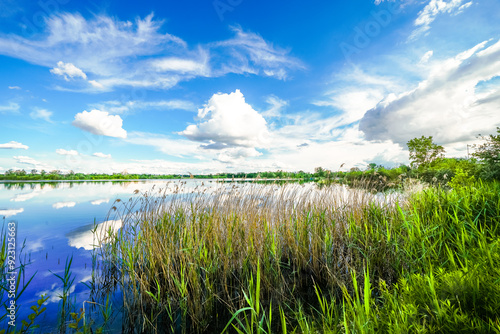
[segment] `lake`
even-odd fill
[[[252,194],[252,189],[259,193],[258,189],[263,185],[254,185],[255,189],[243,186],[246,190],[239,194],[240,186],[235,182],[220,183],[215,180],[142,180],[136,181],[33,182],[0,183],[0,217],[3,221],[4,228],[11,222],[17,222],[17,260],[25,264],[25,281],[34,275],[33,279],[16,304],[21,306],[16,315],[17,325],[31,313],[30,306],[34,305],[42,294],[48,296],[46,304],[47,310],[35,323],[41,325],[43,332],[56,332],[62,289],[61,281],[56,275],[63,275],[67,259],[72,258],[71,272],[75,280],[70,290],[71,301],[78,311],[83,306],[83,302],[90,300],[91,292],[88,284],[92,277],[93,245],[97,243],[91,230],[97,225],[99,230],[112,229],[116,231],[122,227],[122,218],[131,220],[130,216],[120,216],[120,210],[125,205],[130,206],[147,192],[149,198],[160,193],[169,196],[174,193],[177,198],[188,200],[198,193],[210,197],[210,191],[206,192],[200,190],[221,189],[231,197]],[[274,199],[282,203],[294,202],[308,198],[328,198],[342,207],[351,201],[359,202],[364,200],[393,203],[397,200],[398,194],[372,194],[338,185],[325,189],[318,188],[315,183],[297,184],[282,188],[275,184],[268,189],[278,192],[260,200],[269,202]],[[120,310],[123,302],[120,292],[116,291],[113,303],[113,320],[109,328],[110,332],[121,331],[121,315]],[[91,316],[98,320],[98,312],[87,303],[85,307],[86,317]],[[6,328],[8,320],[4,320],[0,328]],[[2,302],[8,300],[5,293]],[[111,209],[115,206],[119,207],[117,211]],[[267,191],[261,194],[272,194]],[[141,209],[138,201],[137,209]]]
[[[35,323],[42,325],[42,332],[56,331],[60,298],[62,290],[61,282],[54,274],[63,275],[67,258],[73,257],[71,271],[75,279],[71,291],[72,301],[78,309],[82,307],[82,303],[89,298],[90,290],[84,283],[90,281],[92,270],[92,256],[93,235],[91,231],[95,223],[101,224],[107,221],[107,216],[116,199],[126,201],[154,188],[162,188],[181,182],[178,180],[146,180],[121,182],[107,181],[83,182],[33,182],[0,183],[0,217],[5,228],[9,222],[17,222],[17,237],[16,258],[26,264],[25,280],[36,275],[17,303],[20,307],[16,316],[18,326],[31,313],[30,306],[35,304],[41,294],[46,294],[49,298],[45,304],[47,310]],[[187,192],[202,184],[215,184],[216,180],[183,180],[183,191]],[[112,220],[104,225],[118,229],[121,222]],[[0,325],[0,329],[6,328],[7,319]],[[23,241],[25,245],[21,253]],[[3,302],[7,299],[6,293]],[[115,321],[118,327],[119,321]]]

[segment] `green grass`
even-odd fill
[[[479,181],[450,190],[432,187],[423,189],[412,185],[401,193],[386,194],[384,198],[374,193],[370,184],[366,190],[335,185],[224,185],[216,189],[201,186],[186,195],[183,183],[171,183],[168,189],[154,189],[137,200],[115,203],[112,219],[121,219],[124,227],[117,232],[101,231],[96,235],[101,246],[93,255],[94,273],[92,289],[104,298],[91,302],[111,314],[114,307],[123,313],[122,326],[124,332],[227,333],[500,333],[500,184]],[[89,329],[84,313],[72,313],[63,305],[64,319],[70,314],[74,321],[64,331]],[[109,305],[109,295],[116,287],[123,294],[123,305]],[[64,274],[60,278],[67,288],[72,282],[69,260]],[[5,264],[5,245],[0,252],[0,258]]]
[[[218,190],[210,194],[206,188],[200,188],[186,198],[181,195],[182,188],[145,194],[139,203],[126,202],[117,211],[125,226],[103,246],[101,255],[107,269],[101,272],[104,278],[119,285],[123,292],[125,309],[124,328],[153,332],[167,329],[178,333],[207,332],[268,333],[272,332],[381,333],[491,333],[500,330],[500,254],[499,250],[500,184],[478,182],[471,186],[448,190],[433,188],[383,200],[368,191],[327,186],[320,189],[312,185],[246,186]]]

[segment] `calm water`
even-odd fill
[[[73,257],[71,272],[75,279],[71,292],[72,301],[77,310],[82,307],[82,303],[90,298],[90,289],[84,284],[90,281],[92,272],[92,252],[94,240],[91,230],[95,223],[118,230],[121,226],[121,222],[114,213],[108,219],[108,214],[117,199],[125,201],[139,197],[145,192],[149,192],[153,187],[163,189],[167,187],[171,190],[181,184],[179,180],[149,180],[145,181],[115,182],[67,182],[45,183],[0,183],[0,216],[4,226],[13,221],[17,222],[17,258],[24,240],[25,245],[21,255],[22,262],[26,264],[25,279],[35,275],[34,279],[23,294],[17,304],[21,306],[16,316],[18,326],[31,313],[30,306],[35,304],[43,293],[49,297],[45,305],[48,310],[35,322],[43,327],[39,330],[44,333],[56,332],[60,299],[62,288],[61,282],[54,274],[63,275],[66,259]],[[322,191],[313,184],[303,185],[296,184],[296,187],[287,187],[290,197],[296,199],[301,197],[296,195],[303,191],[311,197],[320,196]],[[189,194],[198,186],[218,188],[214,180],[182,180],[181,194]],[[113,302],[114,319],[108,332],[119,332],[121,328],[121,317],[120,310],[122,303],[119,292]],[[363,195],[358,191],[352,191],[343,186],[335,186],[336,197],[348,200],[353,198],[353,194]],[[374,200],[381,202],[394,202],[394,196],[379,195],[368,195]],[[95,318],[95,314],[86,305],[86,318],[90,315]],[[225,183],[222,187],[233,188],[235,183]],[[0,324],[0,330],[6,328],[7,320]],[[7,299],[4,293],[3,302]],[[277,190],[277,186],[272,187]]]
[[[47,311],[40,318],[43,332],[54,331],[57,323],[59,298],[62,290],[61,282],[54,274],[63,275],[66,258],[73,256],[72,272],[75,278],[72,290],[72,297],[77,309],[81,308],[82,303],[89,298],[90,290],[84,283],[90,281],[92,262],[91,252],[93,240],[91,230],[94,223],[101,224],[107,221],[108,212],[116,199],[126,200],[137,196],[153,187],[166,187],[168,183],[179,182],[170,180],[148,180],[146,181],[118,182],[75,182],[39,183],[0,183],[0,217],[3,226],[12,221],[17,222],[17,258],[24,240],[25,244],[21,258],[24,263],[28,263],[26,267],[26,280],[35,273],[35,277],[18,302],[21,307],[17,314],[17,325],[21,324],[21,319],[26,319],[31,312],[29,307],[34,304],[43,293],[50,297],[46,303]],[[184,188],[187,191],[204,182],[206,184],[211,181],[188,180]],[[119,222],[112,221],[107,223],[116,228],[120,227]],[[0,329],[6,328],[6,320],[0,325]],[[0,314],[5,311],[2,307]],[[136,190],[141,191],[135,195]]]

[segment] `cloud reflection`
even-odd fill
[[[18,215],[16,214],[20,213],[24,212],[24,209],[22,208],[18,209],[0,209],[0,216],[10,217],[11,216]]]
[[[109,199],[100,199],[92,201],[91,200],[91,204],[94,205],[99,205],[105,203],[109,203]]]
[[[109,220],[104,222],[97,225],[96,227],[92,224],[85,226],[79,228],[66,234],[68,241],[69,245],[76,248],[83,248],[86,250],[91,250],[96,247],[98,247],[100,242],[101,242],[110,234],[108,234],[110,230],[113,233],[117,232],[123,225],[122,220]]]
[[[56,209],[67,208],[74,207],[76,204],[76,202],[58,202],[52,205],[52,207]]]

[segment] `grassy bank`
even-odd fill
[[[350,190],[337,186],[318,188],[313,185],[262,186],[221,189],[209,195],[207,189],[200,189],[186,197],[180,194],[181,189],[145,194],[140,203],[118,203],[117,214],[125,225],[102,249],[102,280],[120,286],[124,296],[124,330],[218,333],[224,331],[250,333],[257,332],[338,333],[365,332],[491,333],[500,331],[500,255],[499,251],[500,187],[498,183],[476,183],[469,187],[459,187],[450,191],[434,188],[385,199],[362,190]]]

